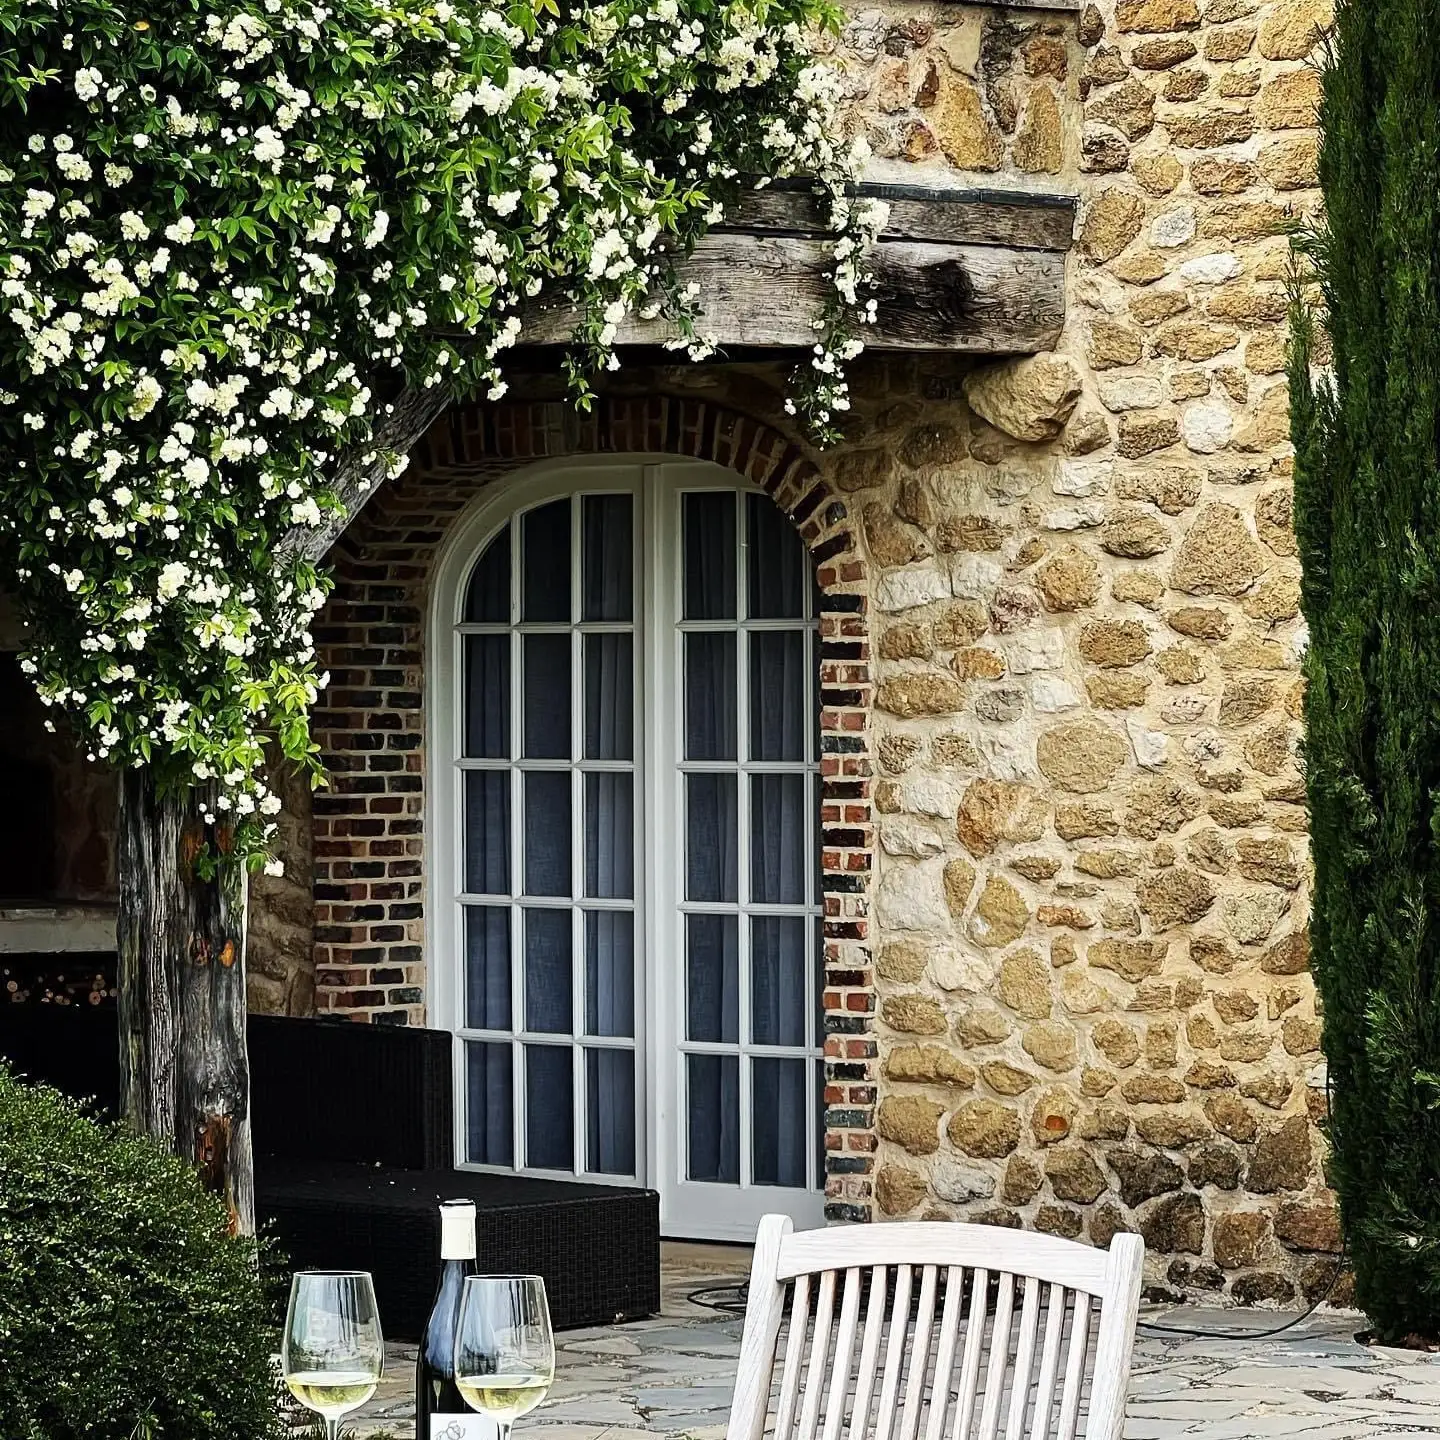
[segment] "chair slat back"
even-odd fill
[[[1107,1252],[1041,1235],[949,1223],[888,1224],[794,1233],[787,1217],[767,1216],[757,1237],[736,1387],[727,1440],[833,1440],[993,1440],[1120,1440],[1145,1248],[1137,1236],[1117,1234]]]

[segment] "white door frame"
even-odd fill
[[[684,692],[681,586],[683,534],[679,513],[682,491],[708,489],[760,495],[764,492],[730,469],[705,461],[670,461],[664,466],[664,483],[647,485],[645,525],[647,611],[662,615],[667,623],[648,626],[645,701],[652,752],[646,757],[652,834],[677,837],[663,857],[670,871],[649,888],[651,954],[678,957],[675,964],[651,964],[658,1044],[654,1045],[662,1232],[716,1239],[752,1241],[761,1216],[782,1207],[799,1228],[821,1225],[824,1218],[824,1174],[815,1175],[816,1188],[808,1192],[749,1184],[751,1158],[744,1138],[750,1136],[750,1067],[745,1057],[754,1049],[744,1038],[748,1027],[748,944],[744,913],[740,918],[739,1082],[738,1102],[741,1113],[740,1185],[689,1180],[685,1172],[684,1062],[686,1026],[684,905],[685,823],[681,744]],[[749,852],[747,770],[737,766],[739,863],[743,872]],[[737,740],[742,754],[746,748],[748,672],[742,657],[737,664]],[[817,1164],[819,1103],[806,1107],[806,1168]],[[807,978],[807,1026],[818,1026],[819,997],[808,988],[821,984],[819,958]],[[810,843],[820,845],[818,795]],[[737,609],[745,609],[744,590],[737,590]],[[816,1034],[814,1046],[801,1049],[821,1050],[824,1036]],[[765,1047],[768,1054],[785,1055],[783,1048]],[[730,1053],[729,1044],[714,1046],[715,1052]],[[737,545],[744,546],[744,529],[738,529]],[[816,894],[813,902],[823,909],[823,896]]]
[[[666,846],[667,876],[648,873],[664,836],[684,837],[683,790],[678,769],[676,704],[681,693],[678,524],[659,507],[678,505],[682,487],[764,493],[738,473],[716,463],[645,454],[568,458],[527,466],[487,486],[451,528],[432,565],[424,666],[426,730],[424,907],[427,969],[427,1024],[452,1031],[455,1093],[455,1155],[466,1154],[465,1067],[460,969],[464,948],[462,908],[454,898],[463,891],[463,793],[454,759],[460,753],[464,702],[462,642],[458,631],[469,573],[484,546],[515,513],[581,491],[629,491],[635,496],[640,607],[634,618],[637,703],[635,707],[635,962],[638,967],[635,1020],[636,1174],[635,1178],[459,1163],[456,1168],[655,1188],[661,1195],[661,1233],[718,1239],[752,1240],[760,1214],[782,1206],[799,1226],[823,1224],[824,1173],[815,1174],[813,1190],[692,1182],[684,1178],[685,1152],[680,1043],[685,1034],[684,963],[652,964],[651,956],[683,956],[683,844]],[[821,1106],[807,1106],[807,1170],[817,1165]],[[818,1026],[818,994],[808,1007],[807,1024]],[[741,1104],[748,1093],[748,1066],[741,1060]],[[513,1073],[516,1092],[522,1091],[518,1058]],[[818,959],[809,984],[821,985]],[[747,805],[741,783],[741,826]],[[823,1035],[813,1035],[815,1052],[823,1046]],[[667,624],[652,623],[658,607]]]

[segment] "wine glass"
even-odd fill
[[[365,1272],[337,1271],[301,1271],[293,1276],[285,1326],[282,1359],[287,1388],[304,1405],[324,1417],[328,1440],[337,1440],[341,1416],[365,1403],[372,1396],[383,1371],[384,1348],[371,1276]]]
[[[457,1388],[468,1405],[496,1422],[500,1440],[508,1440],[513,1421],[538,1407],[553,1383],[555,1356],[551,1322],[543,1278],[531,1275],[468,1276],[464,1283],[455,1343],[454,1375]]]

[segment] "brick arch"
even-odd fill
[[[425,803],[424,647],[432,565],[452,526],[484,487],[537,460],[608,454],[664,454],[719,463],[762,487],[795,524],[814,560],[821,593],[821,751],[827,1089],[827,1213],[834,1219],[869,1219],[876,1051],[869,905],[875,851],[869,718],[872,694],[866,559],[857,543],[848,504],[818,465],[788,437],[762,421],[702,398],[655,396],[599,398],[587,415],[558,400],[460,406],[443,416],[420,442],[405,473],[373,499],[331,551],[336,588],[315,626],[317,649],[332,678],[313,716],[313,732],[332,780],[314,799],[316,1009],[385,1024],[423,1023],[425,999],[424,913]]]

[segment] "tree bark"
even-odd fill
[[[233,1233],[255,1233],[246,1022],[245,946],[246,876],[244,864],[226,856],[226,836],[201,820],[202,790],[158,791],[150,769],[127,769],[122,773],[119,815],[119,909],[117,924],[122,1113],[130,1124],[197,1166],[203,1185],[225,1200]],[[195,858],[207,844],[220,861],[214,880],[204,880],[196,871]]]
[[[294,526],[278,539],[277,552],[278,557],[299,556],[314,563],[320,561],[387,477],[386,465],[378,461],[365,462],[365,455],[384,450],[407,456],[432,424],[449,405],[451,398],[448,391],[438,386],[432,389],[406,389],[394,400],[392,411],[377,422],[373,441],[342,456],[332,486],[343,508],[328,516],[320,527]]]

